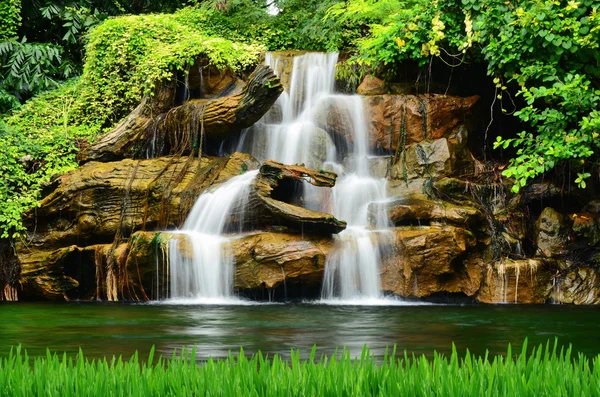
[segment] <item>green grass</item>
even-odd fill
[[[168,360],[161,358],[153,361],[153,350],[144,364],[136,353],[128,362],[118,358],[95,360],[87,360],[81,351],[75,359],[47,353],[46,357],[31,358],[19,347],[13,349],[8,357],[0,359],[0,396],[192,396],[376,396],[600,396],[600,355],[590,360],[582,354],[572,357],[571,348],[558,350],[557,343],[537,347],[528,353],[526,340],[521,353],[514,356],[509,345],[506,356],[476,357],[468,352],[462,358],[454,348],[449,358],[435,353],[432,359],[404,354],[396,357],[395,350],[380,360],[373,358],[365,348],[360,358],[352,359],[348,351],[343,351],[340,355],[316,359],[315,348],[308,360],[301,360],[298,352],[292,352],[291,360],[284,360],[277,356],[268,359],[259,353],[247,359],[241,350],[239,355],[231,355],[226,360],[210,360],[200,366],[194,361],[195,351],[184,351]]]

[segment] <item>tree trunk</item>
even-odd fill
[[[161,87],[153,97],[144,97],[141,103],[112,131],[104,136],[97,142],[80,151],[80,162],[97,161],[114,161],[126,158],[150,158],[172,154],[192,154],[198,151],[205,139],[222,140],[252,125],[261,118],[276,100],[283,90],[279,80],[268,66],[261,65],[250,75],[248,83],[239,93],[208,99],[192,99],[179,106],[174,106],[176,88],[174,82]]]

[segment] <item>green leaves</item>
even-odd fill
[[[585,179],[589,178],[592,175],[589,173],[577,173],[577,178],[575,181],[579,188],[586,188],[586,184]]]
[[[0,0],[0,41],[11,39],[16,37],[21,19],[20,13],[21,9],[21,0]]]

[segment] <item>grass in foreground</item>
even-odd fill
[[[269,359],[259,353],[247,359],[241,350],[239,355],[223,360],[210,360],[199,367],[194,360],[195,352],[182,351],[180,358],[174,353],[170,360],[160,359],[153,364],[153,350],[146,364],[140,362],[137,352],[128,362],[118,358],[88,361],[81,352],[73,359],[48,353],[46,357],[32,359],[20,348],[13,349],[7,358],[0,359],[0,395],[5,396],[172,396],[370,396],[600,396],[600,354],[591,361],[581,353],[572,358],[571,348],[558,350],[557,343],[541,345],[527,355],[527,340],[515,359],[509,345],[507,356],[476,357],[469,352],[461,359],[454,348],[449,358],[436,353],[432,359],[412,357],[405,354],[396,357],[395,350],[378,362],[365,348],[360,358],[352,360],[348,351],[343,351],[340,358],[324,356],[315,361],[315,348],[308,360],[301,360],[298,352],[293,352],[291,360],[287,361],[275,356]]]

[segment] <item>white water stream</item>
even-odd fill
[[[285,91],[262,119],[243,133],[237,151],[249,152],[260,161],[270,159],[289,164],[303,163],[309,168],[334,170],[338,175],[336,186],[330,190],[304,184],[300,193],[303,205],[310,209],[333,213],[335,217],[348,223],[347,229],[335,236],[335,248],[327,259],[322,294],[323,302],[375,301],[381,298],[380,264],[381,260],[381,241],[389,236],[387,230],[387,214],[380,214],[370,224],[368,216],[368,204],[386,199],[386,180],[373,177],[369,170],[369,149],[367,119],[361,98],[356,96],[334,94],[336,53],[309,53],[294,58],[289,93]],[[176,238],[170,241],[171,294],[172,299],[194,299],[204,301],[232,299],[233,257],[224,249],[227,238],[224,233],[232,228],[227,223],[232,211],[240,211],[248,194],[248,189],[257,172],[253,171],[233,178],[215,189],[200,196],[194,206],[180,233],[185,234],[191,243],[193,258],[185,255]],[[267,53],[266,62],[275,71],[279,70],[278,59]],[[329,115],[336,115],[335,121],[331,125],[327,122]],[[334,128],[336,131],[326,131],[322,128]]]
[[[386,180],[372,177],[369,170],[369,149],[367,119],[362,100],[359,96],[334,94],[336,54],[310,53],[294,58],[289,94],[284,93],[266,115],[243,135],[237,150],[249,152],[260,160],[273,159],[287,164],[302,163],[309,167],[317,169],[330,169],[338,173],[338,179],[334,188],[329,191],[306,185],[303,193],[305,206],[310,209],[332,212],[335,217],[348,223],[347,229],[335,236],[335,250],[327,259],[322,292],[322,300],[373,300],[381,297],[380,265],[381,259],[380,241],[388,236],[384,229],[388,226],[386,213],[377,217],[375,224],[368,224],[368,205],[372,202],[386,200]],[[334,126],[337,134],[351,140],[351,144],[336,146],[330,133],[320,128],[327,125],[327,117],[332,114],[337,115]],[[269,54],[265,61],[275,71],[279,70],[278,60]]]
[[[229,230],[241,231],[241,224],[243,220],[243,212],[250,185],[259,171],[250,171],[232,178],[215,189],[202,194],[195,203],[182,228],[178,233],[186,236],[191,247],[192,258],[184,252],[177,238],[170,239],[169,246],[170,272],[171,276],[170,287],[172,299],[192,299],[208,303],[212,302],[219,303],[227,299],[232,299],[233,259],[231,253],[226,250],[224,244],[230,239],[223,233]],[[230,215],[236,213],[237,225],[230,222]]]

